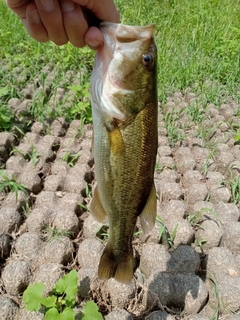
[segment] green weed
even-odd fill
[[[174,146],[176,142],[185,140],[184,139],[184,137],[179,131],[178,125],[179,115],[181,111],[182,110],[173,109],[169,111],[168,111],[165,116],[164,118],[167,131],[168,138],[169,140],[170,146]]]
[[[59,230],[54,227],[53,228],[46,225],[45,225],[42,230],[46,237],[49,242],[59,238],[63,236],[70,237],[72,235],[72,231],[64,230]]]
[[[32,143],[31,147],[31,151],[25,154],[20,150],[16,147],[11,150],[10,155],[13,154],[18,154],[22,157],[27,161],[32,161],[34,167],[36,167],[38,160],[39,156],[40,158],[40,154],[36,149],[35,147]]]
[[[202,228],[201,225],[201,224],[204,220],[205,219],[203,215],[212,214],[216,219],[217,217],[216,211],[210,208],[202,208],[202,209],[193,214],[189,214],[187,218],[188,222],[190,223],[192,227],[197,228]]]
[[[158,237],[160,242],[164,244],[167,244],[171,249],[175,249],[174,244],[174,240],[176,236],[178,227],[178,225],[175,226],[173,231],[172,234],[173,235],[170,235],[166,227],[162,218],[158,215],[157,214],[156,221],[156,222],[159,227],[159,233]]]
[[[81,155],[79,154],[73,154],[69,151],[68,150],[64,156],[63,156],[62,160],[66,162],[67,162],[67,164],[71,167],[73,167]]]
[[[66,275],[59,279],[49,295],[45,298],[44,293],[45,285],[42,283],[36,283],[28,286],[28,288],[24,291],[23,296],[23,301],[25,305],[25,309],[29,311],[38,311],[43,308],[45,313],[44,320],[75,320],[75,312],[73,309],[76,304],[76,296],[78,288],[78,278],[76,270],[72,270]],[[87,301],[82,311],[82,320],[88,320],[92,319],[99,320],[103,320],[101,313],[99,313],[97,305],[92,301]]]
[[[18,199],[18,192],[21,191],[27,194],[27,190],[26,189],[23,185],[18,183],[16,180],[17,179],[10,179],[3,170],[0,170],[0,175],[2,179],[0,181],[0,193],[1,191],[10,192],[15,192],[16,196],[16,202]]]

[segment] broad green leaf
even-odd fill
[[[83,312],[84,316],[83,315],[82,320],[103,320],[103,316],[101,314],[98,310],[98,306],[92,301],[87,301],[84,308],[82,312]]]
[[[0,88],[0,98],[6,95],[6,93],[7,95],[9,91],[8,87],[4,87]]]
[[[47,307],[47,308],[51,308],[51,307],[55,306],[57,298],[54,296],[50,296],[45,298],[44,296],[41,300],[41,304]]]
[[[69,308],[65,308],[63,312],[60,315],[60,319],[63,320],[75,320],[75,311],[74,313],[73,309]]]
[[[45,286],[43,283],[36,283],[32,285],[27,286],[29,287],[24,291],[23,296],[23,301],[25,305],[25,308],[30,311],[39,311],[39,310],[41,306],[41,301],[43,297],[43,294]]]
[[[61,315],[59,314],[57,309],[56,308],[52,308],[48,310],[45,315],[44,320],[62,320]]]
[[[71,271],[71,272],[66,275],[62,278],[58,280],[58,281],[53,289],[53,292],[61,295],[61,294],[65,293],[66,297],[65,296],[66,303],[68,306],[72,306],[74,305],[76,301],[77,285],[78,278],[76,269]]]

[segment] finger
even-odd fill
[[[103,36],[101,32],[98,28],[94,27],[90,27],[87,32],[85,36],[85,41],[88,46],[92,49],[94,50],[98,50],[103,44]]]
[[[85,46],[84,36],[87,31],[88,27],[88,26],[87,22],[83,14],[83,12],[80,6],[72,1],[73,0],[61,0],[60,4],[61,4],[62,11],[65,30],[68,38],[71,43],[75,46],[77,47],[81,47]]]
[[[92,11],[95,15],[97,17],[102,20],[105,20],[111,22],[119,22],[120,17],[116,7],[113,0],[72,0],[75,2],[81,5]]]
[[[27,7],[29,4],[29,0],[6,0],[6,3],[8,7],[18,15],[21,19],[25,19],[26,17],[26,11]]]
[[[45,42],[49,40],[47,31],[46,30],[42,22],[36,7],[34,4],[29,4],[26,10],[26,19],[22,19],[23,22],[27,30],[31,37],[40,42]]]
[[[64,26],[63,19],[60,6],[58,0],[35,0],[35,1],[39,15],[44,26],[47,32],[49,40],[53,41],[55,44],[60,45],[66,44],[68,41],[67,35],[65,31]]]

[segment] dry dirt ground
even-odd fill
[[[94,180],[94,163],[91,153],[92,128],[89,124],[82,128],[79,120],[75,120],[69,125],[61,118],[46,126],[37,122],[33,123],[31,130],[23,137],[17,137],[15,133],[0,132],[0,160],[2,168],[1,185],[6,184],[0,194],[0,320],[43,319],[44,314],[24,311],[21,300],[22,293],[30,283],[41,282],[46,283],[46,292],[50,290],[59,278],[72,269],[78,270],[78,304],[84,304],[88,299],[93,299],[106,319],[144,319],[148,320],[167,319],[225,319],[240,320],[240,153],[239,142],[235,137],[239,131],[240,119],[240,106],[230,97],[225,104],[219,105],[208,103],[189,89],[182,93],[176,92],[163,106],[159,105],[159,144],[155,177],[155,181],[158,197],[158,208],[156,225],[151,235],[146,237],[138,228],[133,241],[136,260],[135,276],[130,285],[119,284],[115,280],[101,281],[97,278],[97,267],[105,242],[107,227],[96,222],[86,210],[91,194],[91,187]],[[8,104],[16,111],[23,102],[12,99]],[[16,182],[26,187],[16,193]]]

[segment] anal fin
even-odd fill
[[[89,205],[89,210],[90,212],[97,221],[101,223],[106,222],[107,218],[107,215],[101,203],[101,202],[97,186],[97,183],[93,191],[93,195]]]
[[[154,228],[156,219],[157,209],[157,200],[156,191],[154,183],[153,182],[152,187],[149,196],[144,208],[139,217],[141,226],[142,229],[145,234],[150,233],[153,228]]]

